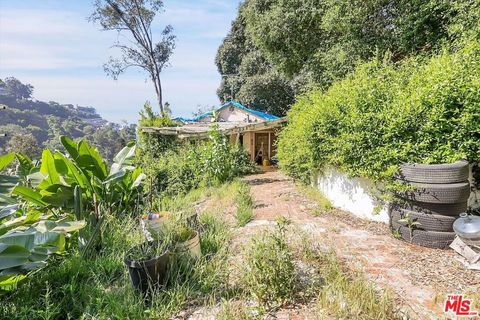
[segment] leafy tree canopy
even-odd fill
[[[415,55],[430,56],[437,53],[444,47],[461,47],[465,39],[476,38],[480,33],[480,2],[475,0],[326,0],[246,0],[242,5],[229,33],[219,48],[216,61],[222,80],[218,93],[221,100],[235,99],[263,110],[281,113],[289,108],[296,95],[316,86],[326,91],[334,81],[342,79],[359,65],[375,57],[387,57],[396,62]],[[278,111],[278,100],[285,101]]]
[[[103,66],[106,73],[115,79],[129,68],[134,67],[142,69],[147,73],[154,86],[157,96],[160,113],[164,116],[164,110],[162,90],[162,86],[160,76],[161,71],[168,65],[169,59],[173,52],[175,45],[175,37],[172,33],[173,29],[171,25],[166,26],[161,33],[161,40],[157,42],[153,41],[152,28],[152,23],[157,13],[163,11],[163,1],[159,0],[96,0],[94,3],[94,12],[90,17],[90,21],[96,22],[105,30],[112,30],[122,33],[126,32],[130,37],[124,44],[118,41],[113,45],[121,52],[120,57],[111,57],[109,61]]]
[[[33,91],[33,86],[29,84],[24,84],[22,83],[17,79],[13,77],[8,77],[1,81],[0,84],[0,88],[4,88],[10,95],[18,99],[30,99],[32,95]]]

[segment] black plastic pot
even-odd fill
[[[168,251],[157,257],[147,260],[141,260],[137,261],[128,259],[129,253],[137,249],[141,246],[146,244],[142,244],[142,245],[134,247],[127,252],[124,261],[128,269],[131,280],[134,288],[139,291],[145,294],[150,290],[160,287],[165,283],[167,269],[169,258],[169,253]]]

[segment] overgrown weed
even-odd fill
[[[250,191],[250,187],[245,183],[241,182],[239,185],[236,197],[236,208],[237,208],[235,217],[237,222],[237,226],[242,227],[244,226],[253,219],[253,206],[254,202],[251,195]]]
[[[132,218],[117,219],[110,217],[106,220],[102,234],[102,246],[95,255],[83,257],[76,252],[66,259],[59,259],[21,285],[18,290],[7,296],[1,297],[0,319],[143,319],[147,318],[168,319],[188,306],[214,303],[221,297],[230,298],[235,290],[228,287],[228,276],[227,267],[224,262],[228,254],[229,231],[216,212],[205,212],[198,218],[203,230],[201,236],[202,258],[195,261],[186,256],[176,256],[170,263],[167,285],[151,294],[151,303],[145,304],[143,298],[134,291],[123,261],[124,253],[133,246],[146,240],[139,226],[138,219]],[[188,195],[183,199],[178,199],[170,205],[180,210],[191,205],[189,199],[200,197],[202,192],[196,192],[192,195]]]
[[[310,186],[303,184],[297,184],[297,187],[299,191],[305,195],[310,199],[314,201],[318,204],[318,207],[313,210],[312,213],[315,216],[319,216],[328,211],[334,208],[333,207],[333,206],[329,199],[328,199],[317,189],[311,186]]]
[[[284,218],[279,218],[274,231],[252,238],[249,247],[247,248],[245,265],[241,281],[245,292],[250,293],[253,298],[259,303],[261,307],[267,309],[280,306],[292,300],[295,290],[295,271],[293,255],[287,243],[286,234],[286,228],[288,223]]]

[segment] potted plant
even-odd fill
[[[196,258],[200,258],[202,254],[201,252],[200,239],[199,233],[195,230],[187,226],[183,225],[179,225],[175,227],[174,234],[174,239],[177,244],[177,248],[181,251],[188,252],[192,257]]]
[[[168,262],[169,260],[169,252],[166,241],[154,241],[143,243],[130,249],[125,255],[124,261],[128,269],[132,283],[135,289],[145,294],[147,294],[149,290],[157,288],[165,283]]]
[[[147,235],[147,239],[151,240],[160,238],[161,234],[163,233],[165,228],[165,224],[170,220],[172,216],[170,212],[163,211],[151,213],[147,215],[143,215],[141,219],[141,224],[145,234]]]

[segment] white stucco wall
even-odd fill
[[[314,186],[331,202],[333,206],[351,213],[357,216],[365,219],[387,223],[389,223],[388,210],[386,205],[382,207],[380,211],[374,209],[380,204],[371,194],[371,190],[374,188],[374,184],[369,180],[362,178],[351,178],[334,168],[328,168],[323,172],[316,175],[313,180]],[[480,206],[480,191],[476,191],[476,196],[473,192],[469,200],[469,205],[475,208]]]
[[[218,118],[220,121],[233,122],[246,122],[248,118],[251,122],[262,121],[263,119],[255,115],[249,113],[237,107],[233,107],[231,108],[229,106],[222,108],[218,113]]]
[[[366,179],[360,178],[350,178],[345,174],[333,168],[330,168],[319,174],[313,179],[316,188],[318,188],[326,198],[328,198],[334,207],[347,211],[357,216],[365,219],[387,223],[389,220],[387,208],[383,207],[378,212],[378,203],[371,194],[370,190],[374,187],[373,183]]]

